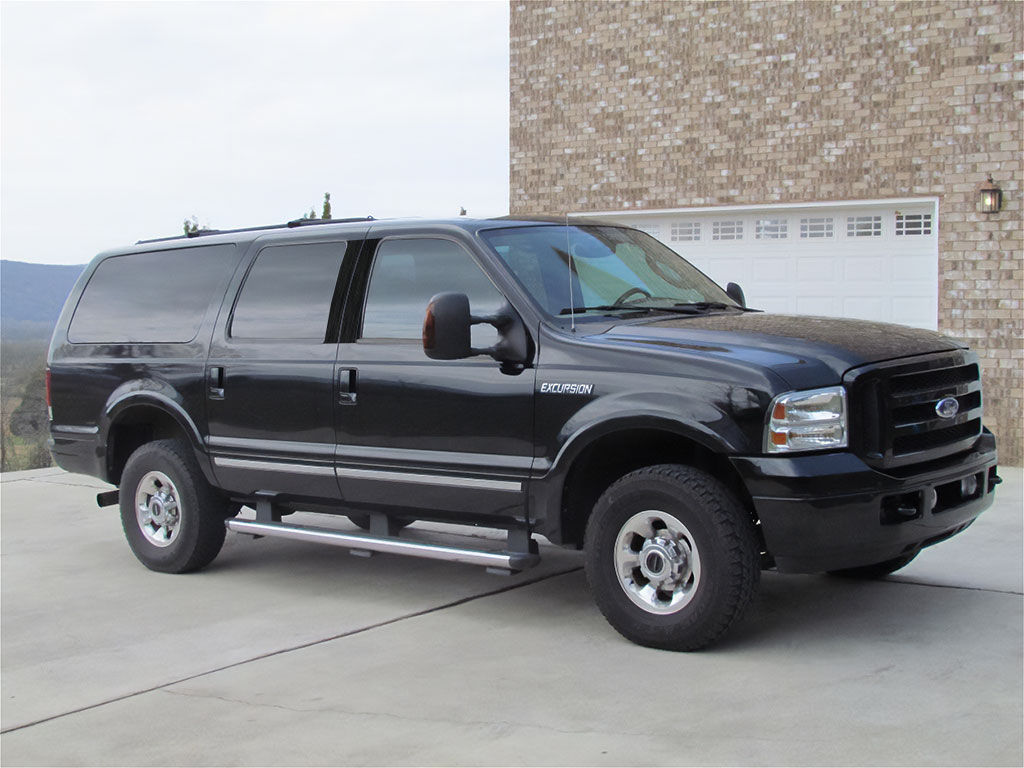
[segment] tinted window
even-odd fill
[[[433,296],[441,292],[465,293],[469,297],[471,310],[476,315],[493,313],[504,304],[504,299],[468,253],[454,242],[436,239],[385,240],[377,251],[368,289],[363,322],[363,338],[387,338],[420,339],[426,307]],[[481,326],[474,326],[474,345],[484,346],[487,333]]]
[[[641,307],[673,306],[679,303],[719,302],[729,306],[735,305],[723,290],[672,250],[644,233],[624,228],[600,226],[531,226],[481,232],[483,237],[541,306],[552,316],[563,315],[578,307],[595,307],[619,304]]]
[[[237,264],[238,256],[234,245],[228,244],[131,254],[109,258],[100,263],[90,278],[76,309],[67,336],[72,343],[150,343],[189,342],[195,338],[211,302],[221,298],[225,280]]]
[[[333,297],[346,247],[345,243],[318,243],[301,245],[268,247],[261,251],[245,280],[233,314],[231,336],[237,338],[325,340]]]

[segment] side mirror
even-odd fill
[[[441,293],[433,296],[427,306],[422,333],[422,341],[425,354],[431,359],[450,360],[466,358],[472,356],[471,341],[471,318],[469,300],[465,294],[453,293]]]
[[[743,290],[738,283],[730,282],[726,288],[727,295],[742,307],[746,308],[745,296]]]
[[[430,359],[450,360],[467,358],[474,355],[487,354],[502,364],[502,370],[508,373],[519,372],[528,361],[530,356],[530,342],[525,326],[513,308],[506,302],[495,314],[487,316],[471,316],[468,296],[458,293],[440,293],[432,297],[426,309],[422,337],[424,352]],[[497,329],[499,336],[498,342],[492,347],[483,350],[471,347],[471,325],[489,323]]]

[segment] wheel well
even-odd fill
[[[186,433],[172,416],[158,407],[140,405],[129,408],[121,414],[108,432],[107,445],[107,467],[108,481],[115,485],[119,485],[124,468],[130,456],[136,449],[149,442],[161,439],[187,439]]]
[[[583,450],[573,463],[563,488],[561,511],[561,542],[581,548],[588,519],[598,499],[611,484],[628,473],[643,467],[658,464],[685,464],[705,471],[721,480],[734,491],[750,513],[752,520],[758,522],[752,500],[735,469],[724,455],[718,454],[693,441],[672,432],[654,429],[636,429],[614,432],[597,439]]]

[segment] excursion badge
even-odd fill
[[[590,383],[567,383],[545,382],[541,384],[540,393],[563,394],[583,394],[588,395],[592,394],[594,385]]]

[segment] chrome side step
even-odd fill
[[[540,556],[531,552],[493,552],[433,544],[394,537],[380,537],[367,534],[352,533],[325,528],[229,518],[224,522],[229,530],[249,535],[275,537],[339,546],[353,550],[353,554],[367,554],[374,552],[403,555],[482,566],[496,573],[524,570],[537,564]]]

